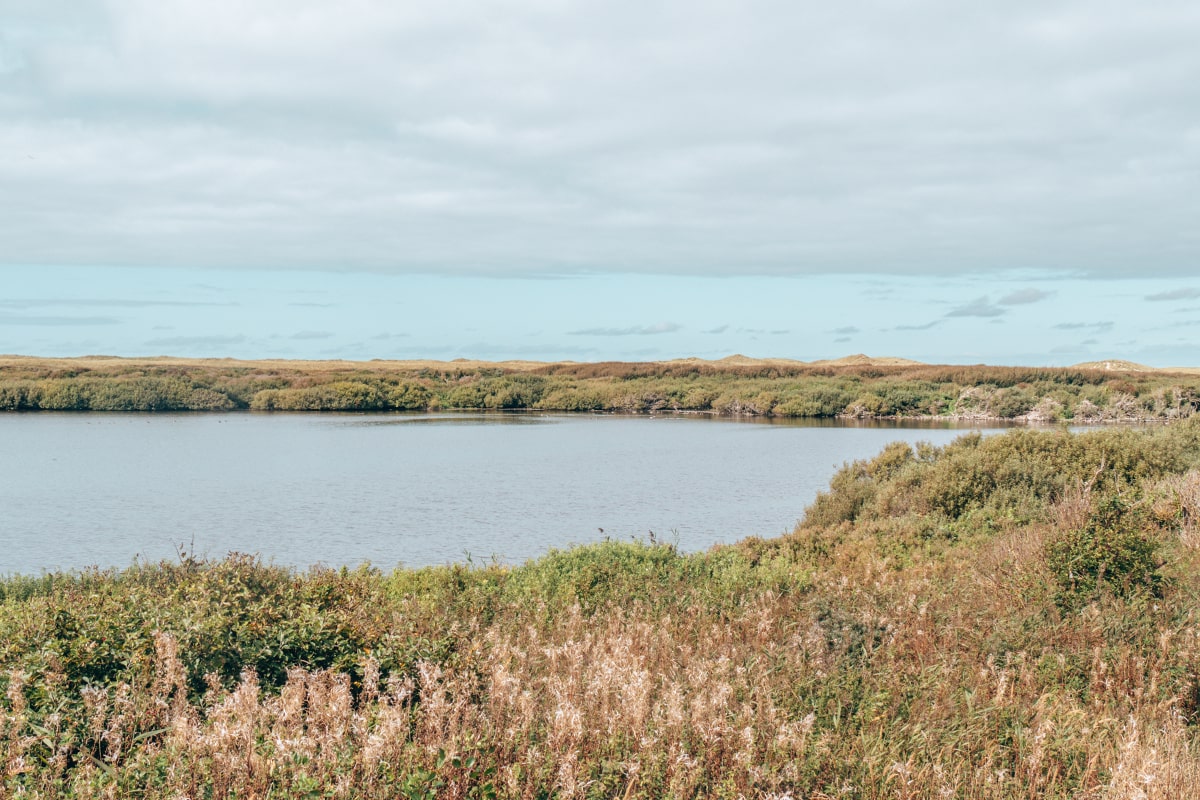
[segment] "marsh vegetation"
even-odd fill
[[[1079,434],[1022,430],[991,437],[967,435],[944,447],[897,445],[841,469],[792,534],[687,555],[656,541],[610,542],[551,553],[518,567],[461,564],[415,570],[288,570],[243,555],[210,562],[192,557],[120,570],[10,578],[0,584],[0,754],[6,793],[33,797],[757,797],[854,798],[1185,797],[1199,794],[1200,648],[1200,423],[1187,421],[1152,429],[1110,429]]]
[[[785,363],[749,365],[697,362],[491,365],[446,363],[404,367],[402,362],[306,362],[223,362],[17,359],[0,363],[0,410],[115,411],[394,411],[468,409],[639,412],[680,411],[789,417],[919,418],[1064,420],[1090,422],[1176,419],[1193,415],[1200,406],[1200,377],[1191,374],[1158,372],[1120,372],[1075,368],[940,367],[924,365],[865,365],[821,366]]]

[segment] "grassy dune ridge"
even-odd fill
[[[643,412],[676,411],[792,417],[1023,419],[1042,422],[1166,420],[1192,416],[1200,406],[1200,375],[1134,367],[1120,372],[1093,366],[1074,368],[1031,368],[926,365],[895,359],[856,358],[807,364],[793,361],[734,358],[717,361],[684,360],[652,363],[418,362],[316,362],[101,358],[55,359],[0,357],[0,411],[227,411],[240,409],[290,411],[422,411],[452,409]]]
[[[0,751],[5,794],[34,797],[656,798],[665,797],[879,798],[1200,797],[1200,606],[1200,420],[1150,429],[1110,429],[1079,434],[1026,430],[985,438],[969,434],[942,448],[893,444],[871,459],[841,468],[792,534],[685,555],[655,542],[609,542],[549,554],[518,567],[462,564],[416,570],[287,570],[244,555],[0,581]]]

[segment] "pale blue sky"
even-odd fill
[[[842,275],[706,277],[615,274],[530,278],[292,271],[45,267],[13,270],[0,298],[0,351],[45,355],[89,354],[323,358],[652,359],[694,356],[717,358],[733,353],[813,360],[857,352],[903,356],[931,362],[1061,365],[1116,355],[1157,366],[1200,365],[1195,333],[1200,325],[1200,280],[1047,278],[1039,275],[917,276]]]
[[[94,353],[235,356],[639,359],[744,354],[811,360],[861,351],[930,361],[1053,364],[1116,356],[1158,365],[1200,364],[1192,342],[1200,305],[1200,5],[1180,0],[1138,6],[1089,0],[971,4],[950,0],[837,4],[790,0],[699,3],[680,0],[346,0],[0,0],[0,351],[46,355]]]

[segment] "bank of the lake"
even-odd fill
[[[243,556],[207,562],[189,557],[119,570],[13,578],[0,582],[0,787],[9,797],[393,797],[854,798],[1191,797],[1200,793],[1197,759],[1200,555],[1200,423],[1185,422],[1139,430],[1035,431],[964,437],[944,447],[897,445],[840,469],[792,533],[686,554],[664,543],[613,541],[553,553],[517,566],[466,564],[419,569],[289,570]]]
[[[786,418],[816,418],[1068,421],[1077,423],[1159,421],[1190,417],[1200,408],[1200,377],[1193,372],[1085,367],[1047,368],[924,365],[892,360],[817,364],[746,359],[710,362],[691,360],[649,363],[315,362],[100,358],[56,359],[0,357],[0,411],[116,411],[133,412],[258,410],[267,411],[380,411],[478,409],[646,413],[687,411]]]

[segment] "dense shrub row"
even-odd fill
[[[505,372],[496,368],[465,370],[454,368],[388,373],[372,371],[194,366],[165,368],[66,370],[0,368],[0,410],[121,411],[162,411],[243,409],[297,411],[377,411],[459,409],[648,412],[683,411],[787,417],[927,417],[1099,421],[1163,420],[1192,416],[1200,406],[1200,378],[1145,373],[1112,374],[1071,370],[1017,370],[994,368],[872,367],[833,369],[731,368],[601,364],[597,365],[550,365],[533,372]]]

